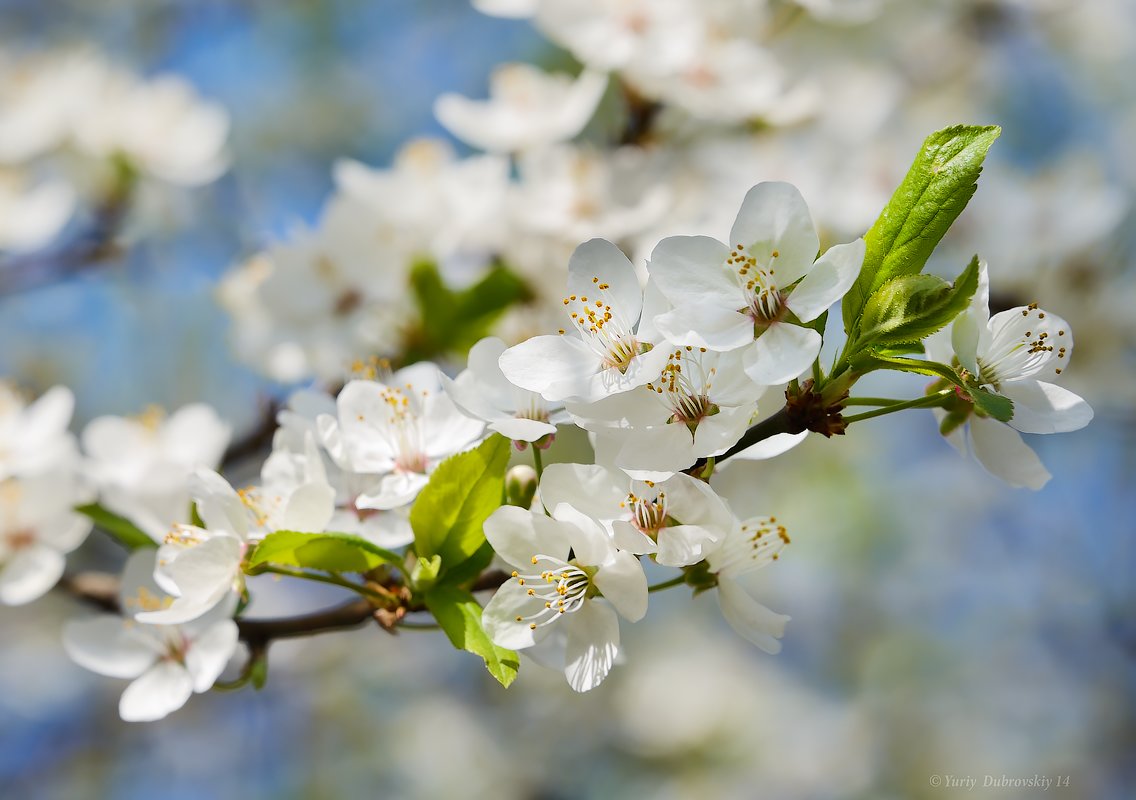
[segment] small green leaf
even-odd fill
[[[411,570],[411,583],[415,590],[420,592],[428,590],[434,586],[437,580],[441,566],[441,558],[438,554],[429,559],[418,557],[417,562]]]
[[[260,691],[266,685],[268,672],[268,666],[267,651],[252,656],[253,660],[249,667],[249,681],[256,691]]]
[[[1009,422],[1013,416],[1013,402],[1005,396],[993,393],[977,386],[971,385],[966,388],[977,409],[987,415],[1001,422]]]
[[[517,653],[494,645],[481,625],[482,609],[470,592],[450,586],[438,586],[425,594],[425,603],[454,646],[459,649],[473,653],[483,658],[490,674],[504,687],[508,687],[516,677],[519,669],[519,659]]]
[[[986,153],[1002,131],[997,127],[955,126],[934,133],[927,138],[908,173],[873,226],[866,235],[866,254],[859,278],[843,299],[842,308],[845,330],[851,338],[858,332],[860,317],[870,297],[887,282],[897,277],[920,273],[939,242],[973,196]]]
[[[95,526],[109,534],[129,550],[134,550],[145,547],[157,547],[158,543],[127,519],[109,511],[97,503],[77,506],[74,510],[92,520]]]
[[[869,349],[858,355],[854,361],[853,368],[859,374],[865,374],[872,371],[883,369],[901,371],[941,378],[956,386],[966,388],[957,372],[952,367],[933,361],[907,358]]]
[[[937,276],[922,274],[900,276],[890,280],[874,293],[864,308],[861,319],[858,344],[891,347],[917,342],[936,332],[951,322],[967,308],[978,284],[979,263],[976,256],[952,286]]]
[[[351,572],[364,573],[384,564],[401,567],[404,559],[396,553],[382,548],[363,538],[345,533],[307,533],[292,531],[278,531],[268,535],[254,550],[248,560],[248,569],[267,563],[306,568],[329,572]]]
[[[441,556],[443,573],[471,557],[486,542],[482,528],[484,522],[502,502],[505,472],[510,454],[510,441],[496,433],[476,448],[451,457],[439,465],[411,508],[410,521],[415,537],[415,552],[422,557]]]

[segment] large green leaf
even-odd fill
[[[97,503],[93,503],[76,507],[74,511],[91,519],[96,526],[110,535],[129,550],[133,550],[145,547],[157,547],[158,543],[127,519],[109,511]]]
[[[842,308],[845,330],[851,336],[859,329],[858,322],[868,300],[879,288],[892,279],[921,272],[932,252],[974,193],[985,155],[1002,130],[996,126],[954,126],[934,133],[927,138],[908,173],[867,235],[865,259],[857,281],[844,298]]]
[[[510,453],[510,440],[495,434],[476,448],[451,457],[437,467],[411,509],[410,521],[415,537],[415,551],[419,556],[429,558],[437,554],[442,557],[442,574],[468,559],[486,542],[482,526],[491,513],[501,505],[505,473]]]
[[[277,531],[266,536],[253,551],[248,560],[248,569],[267,563],[305,568],[329,572],[364,573],[384,564],[403,567],[404,558],[361,537],[344,533],[308,533],[292,531]]]
[[[488,334],[492,325],[507,308],[530,297],[531,293],[526,284],[503,264],[494,263],[478,282],[467,288],[456,291],[447,286],[434,262],[420,261],[412,267],[410,275],[411,290],[418,307],[420,324],[408,332],[404,348],[405,361],[410,362],[431,359],[447,353],[465,353],[478,340]]]
[[[482,609],[470,592],[451,586],[438,586],[425,594],[425,603],[454,646],[480,656],[484,661],[489,672],[503,687],[508,687],[516,677],[519,669],[519,659],[517,653],[495,645],[484,631],[481,623]]]
[[[976,256],[953,285],[936,276],[923,274],[905,275],[894,278],[884,284],[871,297],[862,311],[858,344],[889,347],[917,342],[936,332],[951,322],[967,308],[978,284],[979,264]]]

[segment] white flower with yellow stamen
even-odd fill
[[[511,383],[540,394],[550,402],[571,401],[591,402],[641,386],[658,376],[668,357],[667,349],[655,347],[653,335],[640,320],[644,307],[644,295],[632,264],[616,246],[604,239],[593,239],[577,247],[569,262],[568,296],[563,300],[573,330],[555,335],[537,336],[507,350],[500,357],[501,370]]]
[[[724,618],[739,634],[766,652],[776,655],[781,649],[780,638],[790,617],[774,612],[751,597],[737,580],[741,576],[765,566],[777,560],[781,552],[790,541],[785,528],[778,524],[775,517],[755,517],[736,524],[716,549],[709,553],[706,559],[710,572],[716,576],[718,601]]]
[[[337,397],[337,416],[321,415],[317,421],[323,443],[334,459],[354,472],[373,476],[372,483],[355,501],[357,508],[387,510],[398,508],[412,501],[426,484],[430,473],[445,458],[466,449],[477,441],[484,431],[484,424],[462,413],[442,390],[437,366],[425,361],[400,370],[381,382],[376,380],[350,381]]]
[[[1050,381],[1060,376],[1069,363],[1073,346],[1072,331],[1065,320],[1032,304],[989,315],[989,278],[985,262],[980,265],[979,285],[968,310],[958,317],[950,330],[950,344],[945,330],[927,339],[926,349],[930,357],[949,363],[952,355],[981,385],[1014,401],[1013,417],[1005,424],[975,412],[968,415],[965,427],[954,427],[947,439],[962,453],[970,451],[990,472],[1013,486],[1039,489],[1052,477],[1030,447],[1024,442],[1018,432],[1043,434],[1069,432],[1085,427],[1093,418],[1093,410],[1080,396]],[[936,410],[936,415],[942,420],[944,412]]]
[[[661,482],[631,480],[621,474],[598,465],[552,464],[544,470],[540,484],[540,498],[546,507],[555,508],[567,504],[604,526],[612,534],[614,543],[621,549],[636,555],[652,554],[659,564],[680,567],[697,563],[726,536],[736,521],[728,507],[707,483],[681,473]]]
[[[175,598],[166,608],[139,612],[136,619],[149,624],[172,625],[187,622],[201,616],[227,597],[239,591],[243,583],[242,563],[251,545],[273,530],[323,531],[334,510],[334,492],[323,477],[323,469],[312,438],[304,476],[237,492],[217,473],[202,469],[195,473],[190,492],[204,527],[180,524],[174,526],[159,549],[155,578],[161,588]]]
[[[564,673],[572,689],[583,693],[602,683],[614,664],[619,648],[619,628],[617,612],[629,621],[639,621],[647,611],[647,581],[636,555],[617,549],[609,536],[598,523],[565,504],[555,508],[552,517],[510,506],[499,507],[484,524],[486,537],[499,557],[515,567],[511,579],[502,585],[484,610],[482,620],[485,630],[497,645],[513,649],[528,649],[547,639],[554,623],[565,636]]]
[[[757,401],[763,390],[744,374],[741,352],[719,353],[691,346],[671,348],[660,374],[642,387],[590,404],[569,404],[568,409],[578,425],[603,437],[613,437],[614,464],[636,478],[647,480],[661,480],[692,465],[700,458],[721,454],[734,445],[746,430],[757,410]]]
[[[27,403],[14,387],[0,380],[0,480],[10,477],[40,473],[72,464],[77,454],[74,438],[68,431],[74,405],[74,396],[67,387],[58,386],[49,390],[33,402]]]
[[[127,721],[151,721],[163,718],[183,705],[194,692],[206,692],[212,687],[236,649],[239,630],[232,618],[237,598],[232,596],[192,623],[176,626],[139,625],[129,617],[141,610],[154,610],[168,606],[173,600],[153,582],[155,552],[147,549],[134,552],[123,572],[119,602],[126,620],[114,614],[68,622],[63,631],[64,647],[73,660],[91,671],[111,677],[133,679],[121,697],[119,708],[121,717]]]
[[[658,330],[671,342],[725,352],[741,348],[745,372],[757,385],[770,386],[787,382],[807,370],[820,351],[822,335],[804,324],[812,322],[845,294],[858,276],[866,248],[863,239],[831,247],[818,260],[819,240],[808,209],[798,190],[788,183],[767,182],[753,187],[746,195],[731,232],[731,246],[706,236],[676,236],[662,240],[652,253],[648,271],[673,308],[654,319]]]

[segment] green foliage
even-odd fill
[[[408,332],[404,350],[407,363],[435,358],[448,353],[465,353],[477,341],[489,333],[492,325],[507,308],[530,297],[530,291],[524,282],[504,265],[495,263],[477,284],[455,292],[446,285],[435,263],[421,260],[412,267],[410,278],[411,289],[418,308],[420,325]]]
[[[1007,397],[992,393],[973,384],[966,387],[970,397],[974,403],[977,410],[990,417],[1002,422],[1009,422],[1013,416],[1013,402]]]
[[[131,551],[145,547],[157,547],[157,543],[148,535],[128,520],[109,511],[96,502],[88,505],[77,506],[74,510],[92,520],[95,526],[109,534],[122,545]]]
[[[404,559],[397,554],[382,548],[363,538],[345,533],[307,533],[292,531],[277,531],[264,538],[248,558],[248,568],[252,573],[258,565],[270,564],[299,567],[328,572],[363,573],[385,564],[401,567]]]
[[[519,669],[519,659],[516,653],[493,644],[481,625],[482,608],[470,592],[451,586],[438,586],[425,594],[425,603],[454,646],[480,656],[484,660],[489,673],[504,687],[508,687],[516,677]]]
[[[415,590],[419,592],[427,591],[435,585],[441,568],[441,558],[438,554],[428,559],[419,556],[417,561],[412,568],[410,576],[410,581]]]
[[[450,457],[437,467],[411,509],[410,521],[415,537],[415,551],[417,555],[428,559],[438,554],[442,558],[441,575],[473,556],[486,542],[482,528],[485,521],[502,502],[505,472],[509,458],[510,441],[499,435],[494,435],[476,448]]]
[[[858,345],[888,346],[893,347],[918,342],[949,324],[958,314],[966,310],[978,284],[979,262],[976,256],[953,285],[936,276],[923,274],[905,275],[891,279],[873,294],[863,309]]]
[[[978,177],[986,154],[1001,132],[997,126],[954,126],[937,132],[927,138],[908,173],[875,223],[866,235],[866,255],[859,277],[843,301],[842,308],[845,330],[852,339],[859,333],[861,316],[872,295],[894,278],[919,274],[935,248],[976,190]]]

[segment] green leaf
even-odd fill
[[[436,584],[441,566],[441,558],[438,554],[429,559],[418,557],[417,562],[412,568],[410,578],[414,590],[420,592],[429,590]]]
[[[433,589],[424,596],[426,605],[455,647],[475,654],[482,657],[490,674],[504,687],[508,687],[516,677],[519,669],[519,659],[516,652],[502,648],[494,644],[485,632],[481,624],[482,608],[470,592],[451,586],[441,586]]]
[[[952,286],[937,276],[922,274],[900,276],[890,280],[874,293],[863,310],[860,326],[861,333],[857,341],[859,347],[868,344],[888,347],[917,342],[936,332],[951,322],[967,308],[978,284],[979,264],[976,256]]]
[[[292,531],[277,531],[266,536],[248,558],[248,569],[267,563],[308,568],[328,572],[351,572],[364,573],[384,564],[402,567],[404,559],[396,553],[382,548],[363,538],[345,533],[308,533]]]
[[[446,571],[442,583],[454,586],[461,586],[478,578],[481,574],[490,564],[495,553],[490,545],[486,540],[471,556],[454,567]]]
[[[129,550],[134,550],[145,547],[157,547],[158,543],[128,520],[107,510],[98,503],[94,503],[75,507],[76,512],[85,516],[92,520],[95,526],[109,534]]]
[[[858,355],[854,361],[853,368],[859,374],[865,374],[872,371],[883,369],[901,371],[941,378],[956,386],[966,388],[956,371],[950,366],[933,361],[907,358],[869,349]]]
[[[860,317],[870,297],[887,282],[897,277],[920,273],[934,249],[974,194],[984,158],[1002,130],[996,126],[954,126],[934,133],[927,138],[908,173],[867,235],[865,260],[856,283],[844,297],[842,308],[845,331],[851,336],[858,332]]]
[[[476,284],[456,292],[446,285],[436,265],[429,261],[421,261],[412,266],[410,277],[411,289],[418,307],[420,324],[410,331],[404,344],[405,360],[409,362],[430,359],[446,353],[464,353],[478,340],[488,334],[492,325],[509,306],[531,298],[531,292],[523,281],[503,264],[494,263]]]
[[[504,475],[510,455],[509,439],[495,434],[476,448],[450,457],[439,465],[411,508],[410,521],[415,537],[415,551],[419,556],[429,558],[437,554],[442,557],[442,573],[471,557],[486,542],[482,528],[484,522],[502,502]]]
[[[1013,402],[1005,396],[993,393],[975,385],[971,385],[966,388],[977,409],[990,417],[1002,422],[1009,422],[1013,416]]]

